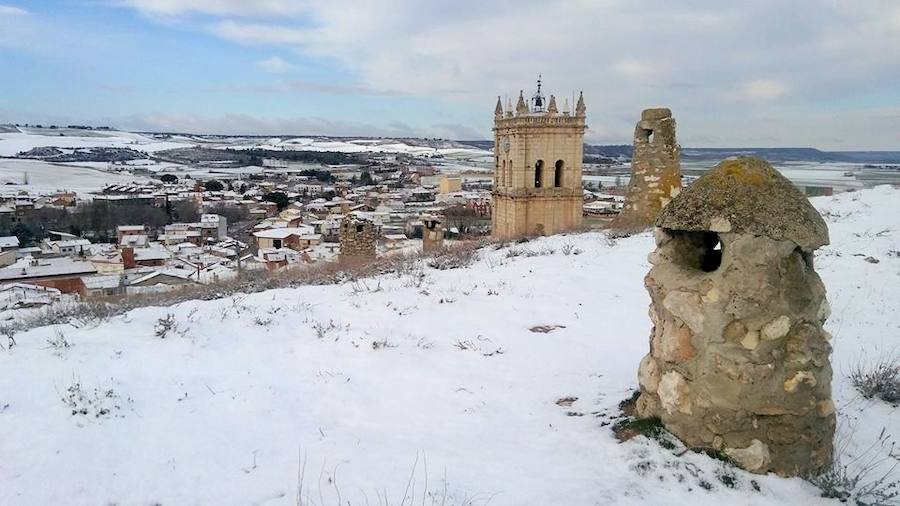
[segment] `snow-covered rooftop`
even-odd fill
[[[314,232],[314,228],[310,226],[303,225],[296,227],[276,228],[254,232],[253,235],[258,238],[279,239],[284,239],[293,236],[303,236],[312,235]]]
[[[20,243],[16,236],[5,236],[0,238],[0,248],[11,248],[18,247]]]
[[[71,276],[94,273],[96,269],[90,262],[75,260],[69,257],[47,258],[34,259],[30,257],[21,258],[11,265],[0,269],[0,281],[20,280],[46,277]]]

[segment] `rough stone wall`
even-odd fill
[[[582,222],[583,210],[583,199],[582,195],[551,195],[543,191],[541,195],[514,196],[504,195],[495,195],[493,199],[492,220],[492,236],[499,240],[512,240],[526,236],[550,235],[579,228]]]
[[[724,162],[704,176],[673,201],[680,209],[667,209],[657,222],[655,233],[657,247],[649,259],[653,267],[644,280],[651,297],[650,317],[653,324],[649,353],[639,366],[640,396],[636,404],[639,416],[659,416],[666,428],[690,446],[719,449],[748,471],[796,476],[816,472],[831,463],[835,416],[831,395],[830,336],[822,327],[830,312],[823,284],[813,268],[813,249],[827,242],[827,229],[817,229],[813,235],[797,234],[794,225],[806,221],[815,229],[821,220],[807,200],[784,178],[761,160],[741,159]],[[764,208],[770,195],[783,195],[797,211],[781,216],[757,215],[751,209],[744,213],[733,211],[752,200]],[[734,207],[709,210],[729,217],[698,218],[703,212],[691,212],[691,208],[707,205],[712,197],[717,202],[733,202]],[[691,217],[714,224],[703,231],[687,222]],[[676,222],[688,230],[667,228]],[[776,238],[759,233],[768,229]]]
[[[367,219],[351,214],[347,214],[342,220],[339,233],[339,239],[341,248],[340,257],[341,261],[355,261],[362,262],[374,260],[376,257],[376,232],[374,223]]]
[[[632,174],[626,193],[626,202],[622,211],[612,225],[619,228],[645,228],[651,226],[661,210],[681,189],[680,148],[675,138],[676,123],[669,109],[665,108],[645,109],[635,128],[632,162]]]
[[[424,216],[422,219],[424,227],[423,228],[423,252],[429,253],[441,250],[443,248],[444,232],[441,221],[437,217],[431,216]]]

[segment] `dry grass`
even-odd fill
[[[900,358],[896,355],[886,355],[871,364],[860,359],[852,368],[849,377],[854,386],[865,399],[879,399],[892,404],[900,404]]]

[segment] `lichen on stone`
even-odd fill
[[[829,243],[827,227],[823,219],[800,190],[764,160],[751,157],[738,157],[723,161],[674,197],[662,211],[655,225],[670,230],[695,231],[713,231],[724,228],[724,222],[728,223],[732,232],[770,237],[777,240],[790,240],[807,252]]]

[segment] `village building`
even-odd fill
[[[59,289],[62,293],[70,293],[85,294],[85,288],[81,278],[85,276],[96,274],[97,270],[90,262],[75,260],[67,256],[48,258],[37,258],[27,257],[19,259],[14,264],[0,269],[0,284],[13,283],[26,283]]]
[[[146,231],[144,225],[121,225],[117,227],[117,244],[123,244],[124,239],[127,237],[132,237],[137,236],[146,238]]]
[[[114,274],[112,275],[100,275],[90,276],[82,278],[85,288],[84,297],[112,297],[124,295],[127,292],[121,274]]]
[[[126,289],[126,294],[131,295],[167,292],[195,284],[191,277],[192,271],[187,269],[180,271],[173,269],[168,269],[164,271],[160,270],[151,270],[148,272],[137,271],[129,274]]]
[[[133,248],[134,262],[137,266],[154,267],[164,266],[169,260],[173,258],[173,254],[168,250],[158,246],[153,247],[141,248]],[[125,254],[125,250],[123,250],[123,259]]]
[[[303,260],[303,256],[300,252],[287,248],[264,248],[258,250],[256,259],[269,270],[275,270],[292,265],[300,264]]]
[[[458,192],[462,191],[462,177],[446,177],[442,177],[439,183],[439,193],[444,194]]]
[[[549,235],[581,227],[583,213],[582,173],[583,139],[585,128],[585,107],[583,97],[579,95],[574,114],[570,114],[567,103],[560,112],[553,94],[547,100],[541,91],[541,83],[538,79],[538,88],[528,106],[521,91],[515,109],[508,105],[505,112],[499,97],[496,105],[493,131],[495,160],[492,213],[492,232],[496,239],[505,240],[534,235]]]
[[[314,227],[306,225],[302,225],[298,227],[284,228],[275,228],[259,231],[253,233],[259,249],[273,249],[287,248],[299,251],[320,243],[322,239],[322,235],[314,233]]]
[[[0,311],[10,311],[22,309],[27,309],[45,306],[63,300],[62,292],[55,288],[26,283],[10,283],[0,287]]]
[[[20,243],[18,237],[14,236],[7,236],[3,237],[0,237],[0,251],[4,252],[19,249]]]
[[[123,253],[114,249],[97,253],[89,257],[88,260],[96,269],[98,274],[119,274],[123,272],[125,268],[125,264],[123,258]],[[133,261],[133,248],[129,252]]]

